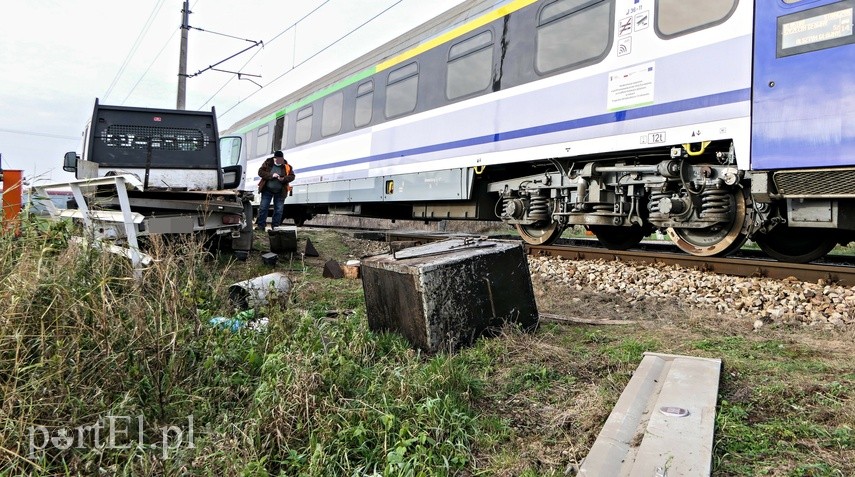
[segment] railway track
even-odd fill
[[[842,286],[855,286],[855,266],[848,264],[818,263],[801,264],[782,262],[760,257],[747,253],[742,256],[728,257],[700,257],[673,251],[659,243],[644,245],[645,249],[624,251],[607,249],[593,245],[593,240],[573,240],[566,244],[544,245],[536,246],[523,243],[526,253],[532,256],[547,256],[560,257],[570,260],[597,260],[631,262],[650,264],[674,265],[732,276],[769,278],[781,280],[791,277],[801,281],[815,283],[822,279],[825,283],[835,283]],[[472,236],[460,233],[434,232],[427,231],[375,230],[337,226],[313,226],[312,227],[328,229],[333,228],[352,235],[358,238],[390,242],[401,242],[412,245],[447,239],[451,237]],[[839,261],[846,262],[852,258],[846,258]],[[508,236],[501,239],[513,239]],[[591,245],[584,245],[590,241]]]
[[[738,258],[700,257],[676,253],[632,250],[624,251],[611,250],[599,248],[568,245],[539,246],[525,245],[527,253],[536,256],[557,256],[573,260],[612,260],[650,264],[677,265],[722,274],[746,277],[760,277],[776,279],[794,278],[801,281],[816,283],[820,280],[845,286],[855,286],[855,267],[823,264],[800,264],[753,258]]]
[[[802,264],[782,262],[750,256],[742,257],[699,257],[683,253],[658,250],[631,250],[623,251],[580,245],[543,245],[539,246],[524,244],[526,253],[533,256],[558,256],[571,260],[599,260],[674,265],[733,276],[779,279],[794,278],[801,281],[815,283],[822,279],[825,283],[834,283],[844,286],[855,286],[855,266],[847,265],[816,263]],[[385,231],[373,233],[384,233],[388,242],[400,241],[424,242],[449,238],[449,234],[437,233]]]

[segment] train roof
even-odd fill
[[[373,73],[390,67],[409,58],[406,53],[422,44],[438,37],[453,28],[475,19],[499,5],[508,3],[526,5],[537,0],[465,0],[465,1],[402,35],[382,45],[265,107],[233,123],[223,134],[249,130],[343,87]],[[445,39],[436,46],[457,36],[455,35]],[[399,56],[403,56],[399,61],[393,61]],[[370,70],[383,65],[375,71]]]

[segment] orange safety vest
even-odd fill
[[[293,169],[291,165],[286,161],[284,165],[285,167],[284,171],[286,176],[293,174]],[[260,193],[263,190],[266,183],[269,179],[263,179],[259,182],[258,189]],[[287,195],[292,195],[293,188],[289,183],[286,187]]]
[[[285,164],[285,168],[286,176],[293,174],[293,169],[290,164],[286,162]],[[290,196],[293,194],[293,189],[289,182],[287,186],[287,195]]]

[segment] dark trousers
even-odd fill
[[[265,227],[266,225],[269,208],[272,200],[274,211],[272,218],[272,227],[277,227],[281,225],[283,213],[286,190],[283,190],[276,194],[266,191],[262,191],[258,215],[256,223],[259,227]]]

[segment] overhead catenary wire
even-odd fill
[[[246,97],[240,100],[234,105],[219,115],[221,117],[227,114],[243,102],[247,100],[256,94],[264,88],[272,84],[285,76],[292,71],[321,54],[330,48],[362,28],[402,2],[404,0],[399,0],[351,30],[308,57],[299,63],[295,64],[290,68],[257,90],[251,93]]]
[[[134,43],[107,90],[104,94],[103,99],[109,97],[120,78],[141,44],[143,39],[152,25],[154,19],[157,15],[165,2],[165,0],[160,0],[153,9],[146,22],[137,37]]]
[[[326,0],[319,5],[274,36],[266,42],[262,42],[262,49],[265,45],[269,45],[290,30],[296,27],[300,23],[316,12],[331,0]],[[210,97],[200,106],[196,110],[200,110],[206,106],[211,101],[234,79],[236,75],[233,75]],[[245,67],[256,57],[261,50],[257,50],[237,72],[242,72]]]
[[[232,75],[219,89],[200,106],[196,110],[200,110],[203,108],[219,94],[237,75]],[[257,50],[244,64],[238,71],[242,71],[262,50]]]
[[[0,128],[0,133],[6,133],[26,135],[43,137],[66,140],[78,140],[81,138],[78,136],[67,136],[55,134],[46,133],[34,131],[16,130],[10,129]]]
[[[187,75],[182,75],[188,78],[192,78],[201,74],[209,70],[215,70],[215,67],[232,59],[255,47],[261,45],[263,48],[263,42],[259,41],[253,41],[254,44],[232,55],[227,58],[208,66],[208,67],[193,74]]]
[[[219,116],[225,115],[266,87],[271,85],[302,65],[311,60],[342,41],[404,1],[398,0],[397,1],[303,60],[293,65],[277,77],[263,85],[259,85],[259,89],[239,101]],[[130,52],[104,97],[106,98],[117,84],[118,80],[135,52],[139,47],[142,39],[147,32],[165,0],[160,0],[153,10]],[[312,15],[331,1],[325,0],[323,2],[265,42],[261,42],[263,47],[272,43]],[[141,76],[137,80],[121,104],[125,103],[144,78],[174,37],[178,29],[176,29]],[[237,74],[229,77],[217,91],[196,109],[200,110],[208,104],[227,86],[232,82]],[[261,51],[257,50],[243,65],[237,72],[241,73]],[[193,27],[196,29],[210,33],[246,41],[253,41],[229,35],[209,31]],[[194,8],[199,0],[192,4]]]
[[[399,4],[403,2],[403,0],[397,0],[396,2],[386,8],[340,37],[308,57],[299,63],[293,65],[291,69],[284,72],[272,80],[267,84],[268,86],[274,82],[280,79],[293,70],[319,55],[325,51],[348,37],[379,17]]]
[[[180,27],[176,27],[171,35],[140,77],[136,81],[133,86],[125,97],[120,104],[123,106],[128,99],[148,73],[151,68],[155,64],[167,47],[171,42],[177,32],[180,31]]]
[[[331,0],[325,0],[325,1],[296,21],[287,27],[268,41],[267,44],[269,44],[276,40],[288,31],[295,27],[301,22],[313,14],[329,2]]]
[[[177,32],[180,31],[180,26],[175,28],[170,36],[161,48],[160,50],[142,74],[137,80],[131,89],[123,100],[120,104],[124,105],[135,90],[148,73],[149,71],[157,61],[165,50],[169,45]],[[197,5],[199,0],[196,0],[191,7],[191,11]]]
[[[209,33],[214,35],[221,36],[238,40],[249,42],[256,43],[256,41],[227,34],[215,32],[197,27],[192,26],[188,26],[188,28],[202,32]]]

